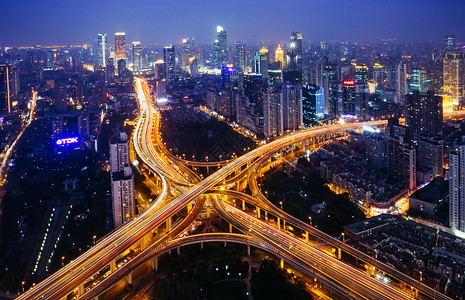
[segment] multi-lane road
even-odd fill
[[[143,163],[162,179],[162,191],[153,205],[138,217],[124,225],[102,239],[93,247],[66,266],[17,298],[20,299],[59,299],[67,295],[99,271],[103,269],[142,239],[149,235],[165,222],[191,203],[197,204],[180,225],[176,226],[173,234],[161,235],[151,241],[153,245],[163,245],[157,251],[170,248],[177,239],[177,234],[193,220],[203,204],[202,195],[216,186],[221,186],[229,176],[242,168],[283,148],[306,139],[355,129],[365,126],[377,126],[386,124],[386,121],[376,121],[360,123],[342,124],[314,128],[291,133],[253,150],[240,157],[230,161],[222,168],[200,182],[181,166],[177,166],[175,161],[165,154],[158,138],[159,115],[150,99],[149,89],[146,80],[135,78],[135,85],[141,112],[133,136],[134,146],[137,154]],[[308,272],[320,270],[321,276],[326,275],[347,288],[354,298],[371,299],[407,299],[411,296],[376,280],[336,259],[330,259],[322,252],[277,229],[230,206],[223,209],[216,204],[216,209],[225,212],[225,219],[232,221],[247,234],[268,245],[269,250],[295,266]],[[168,199],[169,182],[179,187],[183,193],[172,199]],[[148,248],[139,254],[142,260],[151,256],[146,253],[152,248]],[[105,279],[99,289],[104,289]],[[420,289],[425,288],[419,285]]]

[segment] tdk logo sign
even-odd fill
[[[66,145],[71,144],[78,143],[78,137],[70,137],[72,138],[67,138],[59,139],[56,141],[56,145]]]

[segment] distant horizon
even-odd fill
[[[142,0],[135,2],[120,0],[82,0],[77,3],[66,1],[50,0],[44,1],[24,0],[22,1],[3,1],[1,10],[5,12],[0,20],[0,45],[4,46],[63,45],[91,44],[99,32],[112,33],[122,31],[127,33],[128,41],[140,41],[146,44],[165,44],[176,43],[186,37],[193,37],[202,42],[211,42],[215,40],[217,24],[223,26],[228,33],[228,39],[232,41],[237,40],[254,41],[287,40],[292,31],[303,32],[304,40],[323,41],[337,40],[342,41],[372,42],[384,39],[396,39],[400,41],[438,41],[447,34],[456,34],[457,40],[465,41],[465,0],[392,0],[388,1],[344,0],[289,0],[285,2],[276,0],[237,0],[233,2],[221,0],[215,1],[199,0],[195,2],[184,0],[179,0],[174,4],[168,1],[150,0]]]

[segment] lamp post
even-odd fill
[[[65,256],[62,256],[61,260],[62,266],[63,268],[64,266],[64,262]]]
[[[281,210],[283,210],[283,202],[281,200],[279,203],[281,207]]]
[[[308,217],[309,221],[309,225],[312,226],[312,217],[310,216]]]

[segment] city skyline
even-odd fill
[[[302,31],[306,41],[333,40],[356,41],[377,41],[381,39],[416,40],[438,40],[446,34],[455,33],[458,41],[465,39],[465,21],[460,15],[465,9],[465,2],[456,0],[440,1],[394,1],[368,4],[364,1],[355,1],[350,3],[340,0],[325,1],[317,0],[308,1],[296,0],[287,3],[255,1],[251,3],[241,0],[231,5],[224,2],[213,3],[202,1],[192,7],[191,3],[183,0],[175,7],[167,3],[155,3],[147,1],[128,4],[121,2],[111,5],[107,0],[96,2],[83,1],[77,7],[67,3],[50,0],[47,6],[28,0],[29,6],[22,2],[8,2],[4,4],[5,11],[15,12],[20,11],[22,15],[11,13],[4,16],[0,28],[1,46],[18,46],[92,43],[96,32],[114,33],[120,31],[128,32],[128,40],[136,40],[146,44],[160,43],[164,44],[180,41],[185,37],[194,37],[201,42],[212,42],[215,38],[215,29],[217,25],[223,26],[228,32],[228,39],[252,41],[269,40],[286,40],[290,31]],[[251,22],[264,26],[249,26]],[[37,16],[51,16],[38,20]]]

